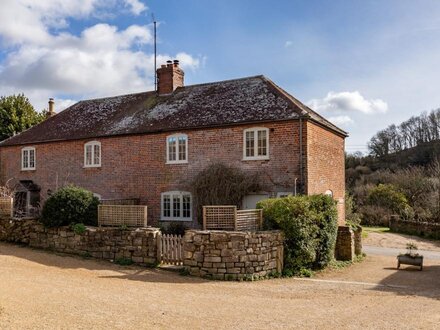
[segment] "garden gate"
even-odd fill
[[[183,238],[181,235],[161,234],[157,240],[157,245],[158,260],[163,264],[179,265],[183,265],[184,252],[183,249]]]

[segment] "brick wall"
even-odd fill
[[[323,128],[312,122],[305,122],[305,135],[307,136],[306,145],[306,165],[305,169],[307,181],[306,186],[306,190],[307,194],[321,194],[329,190],[333,191],[333,196],[337,203],[339,224],[345,224],[345,171],[344,138],[335,134],[327,129]]]
[[[274,195],[279,191],[294,191],[295,178],[299,178],[299,126],[297,121],[254,125],[245,125],[227,128],[218,128],[181,132],[188,135],[189,147],[188,164],[166,164],[166,136],[173,133],[166,133],[143,135],[134,135],[95,139],[102,143],[102,166],[98,168],[84,168],[84,144],[94,139],[36,144],[36,171],[21,171],[21,146],[4,147],[0,148],[1,180],[2,185],[10,179],[9,186],[21,180],[32,180],[42,188],[41,193],[42,199],[46,197],[48,189],[53,191],[70,182],[99,194],[103,199],[126,198],[139,198],[142,204],[148,205],[148,225],[157,225],[160,215],[160,200],[162,192],[177,190],[191,191],[190,182],[197,173],[213,162],[223,162],[240,168],[249,172],[259,172],[261,180],[269,192]],[[269,128],[270,146],[270,160],[256,161],[243,161],[243,129],[256,126]]]
[[[281,273],[283,266],[283,235],[280,231],[248,232],[204,231],[191,230],[186,232],[184,239],[184,248],[185,254],[184,265],[191,275],[193,275],[215,279],[224,280],[257,279],[265,277],[276,272]]]

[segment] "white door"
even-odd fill
[[[256,204],[260,201],[269,198],[269,195],[267,194],[251,194],[253,195],[248,195],[243,198],[242,207],[242,209],[254,209],[256,208]]]

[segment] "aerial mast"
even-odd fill
[[[155,92],[157,92],[157,51],[156,26],[156,22],[154,14],[152,14],[152,17],[154,29],[154,80]]]

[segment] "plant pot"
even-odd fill
[[[401,255],[397,256],[398,264],[397,263],[397,268],[399,269],[401,264],[411,265],[420,267],[420,270],[423,270],[423,256],[418,255],[414,256],[409,255],[405,254],[407,255]]]

